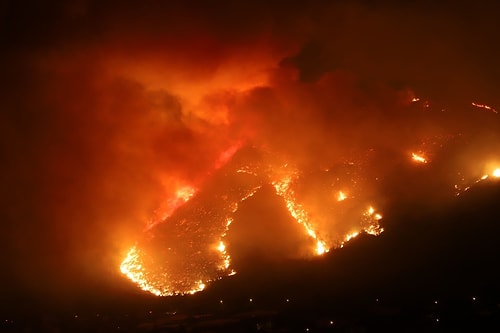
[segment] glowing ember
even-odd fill
[[[337,201],[344,201],[347,197],[344,193],[343,191],[339,191],[337,199]]]
[[[413,153],[412,152],[411,157],[414,162],[420,163],[424,163],[424,164],[428,162],[426,158],[423,155],[415,153]]]

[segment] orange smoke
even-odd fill
[[[377,234],[383,229],[377,222],[388,201],[414,197],[426,184],[454,184],[463,190],[487,173],[488,179],[498,176],[497,166],[489,168],[489,161],[498,161],[497,89],[489,86],[498,57],[487,49],[474,53],[474,61],[462,51],[478,44],[478,38],[489,45],[483,22],[494,22],[478,15],[471,18],[476,23],[466,38],[448,29],[461,22],[448,8],[438,8],[430,19],[426,8],[373,6],[325,2],[287,5],[267,1],[222,1],[208,4],[152,2],[148,8],[123,0],[119,5],[112,2],[68,1],[27,7],[11,2],[3,10],[4,52],[2,52],[0,81],[2,82],[0,132],[3,151],[5,152],[2,193],[6,223],[2,241],[12,253],[6,269],[22,290],[78,290],[77,285],[95,281],[115,285],[116,267],[125,259],[134,266],[143,248],[129,252],[144,230],[154,231],[143,238],[154,242],[168,234],[168,223],[160,223],[178,217],[199,196],[207,197],[214,176],[230,163],[239,150],[252,146],[270,154],[267,162],[275,169],[287,163],[297,171],[296,182],[289,182],[269,171],[269,165],[241,163],[237,176],[245,192],[230,200],[231,207],[221,208],[224,218],[214,217],[217,236],[206,243],[215,270],[228,265],[231,243],[221,238],[230,232],[227,218],[232,218],[233,208],[249,203],[267,183],[285,202],[286,216],[301,222],[294,225],[311,241],[308,253],[324,254],[358,232]],[[417,168],[406,168],[410,148],[424,151],[428,168],[418,168],[421,173],[437,170],[425,183],[411,177]],[[206,271],[178,284],[183,290],[201,290],[220,272]],[[489,112],[469,112],[472,106]],[[169,239],[174,244],[183,243],[175,239]]]

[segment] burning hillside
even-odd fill
[[[227,163],[216,169],[193,198],[183,198],[181,204],[154,225],[130,251],[121,265],[121,271],[144,290],[161,296],[192,293],[203,290],[210,282],[236,273],[231,264],[231,254],[228,250],[226,239],[240,207],[263,188],[271,186],[286,208],[288,215],[301,227],[304,237],[309,240],[288,253],[286,257],[305,258],[325,254],[332,249],[343,247],[345,243],[362,233],[376,236],[383,232],[381,211],[375,207],[383,206],[387,201],[398,202],[397,191],[406,192],[410,200],[424,200],[441,202],[452,199],[451,193],[459,194],[479,182],[500,177],[496,140],[488,145],[477,146],[484,138],[470,133],[465,125],[453,115],[446,119],[459,121],[450,127],[427,104],[402,106],[404,112],[426,112],[425,116],[418,115],[413,121],[397,124],[408,126],[398,131],[413,130],[415,138],[389,148],[380,143],[398,134],[384,134],[392,125],[379,129],[384,139],[377,142],[359,142],[351,148],[352,153],[339,157],[335,154],[327,156],[318,164],[319,156],[312,153],[310,162],[306,159],[309,154],[302,152],[299,157],[262,147],[244,147],[235,152]],[[423,187],[413,182],[394,184],[392,173],[402,172],[418,181],[424,179],[428,184]],[[419,188],[435,188],[434,193],[419,195]],[[388,186],[399,186],[392,196],[382,189]],[[421,179],[418,173],[419,168],[427,168],[428,175]],[[464,156],[474,156],[474,160],[463,160]],[[285,242],[286,234],[275,242]],[[435,127],[429,136],[429,124]],[[231,244],[230,248],[237,249],[239,244]],[[415,150],[407,154],[412,144]]]

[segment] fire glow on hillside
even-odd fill
[[[301,179],[299,171],[286,165],[275,169],[269,165],[263,165],[256,168],[246,165],[238,168],[222,169],[225,181],[217,183],[207,192],[202,192],[189,201],[179,198],[172,201],[183,200],[184,204],[166,218],[164,222],[148,229],[152,239],[141,245],[134,246],[129,252],[121,265],[121,271],[142,289],[159,296],[190,294],[203,290],[209,282],[236,273],[231,267],[231,258],[224,240],[234,219],[233,215],[244,201],[250,198],[263,186],[270,184],[275,190],[276,195],[282,199],[290,215],[303,229],[304,234],[312,240],[307,256],[315,256],[325,254],[332,248],[341,247],[361,232],[378,236],[383,230],[378,223],[383,217],[370,206],[365,212],[359,211],[358,223],[352,226],[356,231],[329,239],[322,236],[322,227],[309,214],[305,205],[298,201],[295,191]],[[177,246],[180,238],[188,242],[187,246]],[[262,175],[257,175],[258,170],[264,171]],[[165,239],[169,239],[172,246],[168,245]],[[351,199],[346,197],[342,201]],[[163,242],[156,242],[159,238]],[[177,191],[178,194],[186,191]]]
[[[226,165],[218,164],[214,174],[215,179],[199,192],[188,186],[177,190],[175,198],[170,200],[161,219],[148,228],[149,239],[132,247],[121,265],[121,271],[142,289],[159,296],[190,294],[203,290],[210,282],[236,273],[231,266],[231,257],[225,240],[239,208],[247,200],[255,195],[264,186],[271,186],[284,204],[289,214],[301,227],[304,233],[310,240],[310,246],[305,257],[324,255],[332,249],[344,247],[346,243],[363,233],[376,236],[385,231],[379,223],[383,216],[372,204],[373,183],[360,175],[359,169],[367,164],[365,160],[369,157],[342,162],[335,167],[314,171],[293,166],[293,160],[276,163],[276,157],[270,159],[271,153],[267,159],[247,162],[233,162],[226,157]],[[431,164],[426,155],[430,153],[435,156],[440,150],[430,151],[430,147],[442,148],[447,141],[439,137],[424,138],[423,142],[438,142],[432,145],[425,144],[426,154],[421,151],[411,153],[411,161],[418,164]],[[500,178],[500,168],[492,167],[490,162],[488,173],[473,181],[473,176],[464,177],[459,171],[462,183],[470,183],[462,187],[455,185],[457,195],[467,190],[474,184],[493,178]],[[375,151],[372,147],[365,155],[369,155]],[[380,177],[374,177],[375,184]],[[237,155],[243,153],[232,151]]]

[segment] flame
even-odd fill
[[[182,273],[182,276],[177,276],[161,269],[157,270],[155,260],[137,246],[132,247],[120,267],[121,272],[142,289],[155,295],[162,296],[192,294],[204,289],[211,281],[236,274],[231,267],[231,259],[224,240],[233,221],[232,214],[238,210],[240,204],[255,194],[263,186],[259,184],[242,191],[236,191],[238,198],[234,200],[223,199],[220,207],[221,211],[212,211],[196,206],[201,202],[195,203],[193,213],[201,212],[205,219],[218,219],[220,214],[226,214],[223,226],[219,234],[213,234],[217,239],[211,246],[210,258],[214,258],[214,253],[218,259],[195,266],[187,266],[188,272]],[[343,237],[341,242],[334,241],[330,245],[325,237],[319,236],[322,229],[318,228],[318,222],[312,221],[310,214],[306,208],[297,200],[295,190],[297,182],[301,181],[300,174],[296,169],[285,165],[275,171],[272,167],[264,171],[272,175],[269,181],[274,188],[277,195],[281,197],[290,215],[304,228],[304,232],[315,241],[311,255],[319,256],[329,252],[331,247],[342,247],[361,233],[377,236],[385,230],[378,225],[383,216],[370,204],[362,214],[361,226]],[[188,203],[196,192],[192,187],[181,187],[176,192],[175,203],[180,205]],[[256,177],[258,173],[248,166],[235,169],[234,174],[245,174],[251,177]],[[347,196],[344,191],[338,191],[338,200],[343,201]],[[184,223],[185,217],[180,220],[175,219],[170,223]],[[215,269],[212,274],[207,268],[213,263]],[[199,250],[195,256],[204,255]],[[174,252],[168,255],[179,255]],[[219,198],[226,198],[225,194]]]
[[[153,217],[151,219],[146,225],[144,231],[147,231],[151,229],[156,225],[160,223],[170,216],[175,210],[184,204],[188,201],[193,197],[197,190],[191,186],[185,185],[178,188],[175,192],[174,197],[170,199],[165,202],[153,213]]]
[[[464,176],[461,180],[462,181],[462,185],[456,184],[454,185],[455,191],[455,195],[458,196],[462,193],[467,191],[474,185],[488,180],[494,178],[492,179],[500,178],[500,168],[495,166],[496,167],[491,167],[492,163],[490,162],[491,163],[486,163],[486,167],[484,169],[487,173],[484,174],[480,177],[475,179],[475,180],[467,182]]]
[[[139,251],[134,245],[128,252],[126,257],[121,264],[120,267],[121,272],[125,275],[132,281],[138,285],[142,290],[147,291],[155,295],[160,296],[164,295],[162,291],[158,289],[152,284],[149,281],[146,277],[146,273],[144,272],[142,264],[140,260]]]
[[[359,235],[359,232],[355,231],[357,232],[353,232],[349,234],[345,237],[345,242],[347,242],[353,239]]]
[[[366,212],[363,214],[367,221],[368,225],[363,228],[364,232],[371,235],[376,236],[380,235],[384,230],[380,225],[379,222],[382,218],[382,217],[381,213],[376,213],[375,207],[374,209],[373,206],[369,206]],[[348,239],[345,240],[348,241]]]
[[[340,247],[341,248],[343,248],[345,244],[346,243],[357,237],[359,234],[359,232],[357,231],[353,232],[352,232],[346,235],[343,241],[341,242]]]
[[[322,255],[330,250],[327,247],[325,242],[320,240],[318,240],[316,244],[316,254],[318,255]]]
[[[500,168],[496,168],[492,173],[493,177],[498,178],[500,178]]]
[[[490,106],[483,104],[472,102],[471,104],[476,107],[479,108],[485,109],[486,110],[491,111],[495,113],[497,113],[499,112]]]
[[[303,208],[300,204],[298,204],[295,198],[295,194],[291,188],[291,184],[293,180],[291,175],[286,175],[278,181],[271,182],[275,189],[277,194],[282,197],[286,204],[286,206],[291,215],[299,224],[303,226],[307,234],[312,238],[316,240],[316,246],[314,254],[319,255],[329,252],[329,248],[325,240],[321,239],[317,236],[316,231],[313,227],[308,214]]]
[[[217,249],[220,253],[221,257],[221,264],[219,265],[219,269],[224,271],[229,269],[230,267],[230,256],[227,252],[225,243],[223,242],[223,238],[226,237],[229,227],[233,221],[233,219],[231,218],[227,218],[226,221],[225,229],[223,233],[220,238],[219,245],[218,243]],[[237,273],[233,270],[231,270],[230,274],[234,274]],[[241,201],[246,200],[249,196],[248,196]],[[254,192],[253,191],[252,196]]]
[[[225,251],[225,245],[221,240],[217,248],[220,251],[218,252],[224,253]]]
[[[424,163],[422,164],[428,163],[427,159],[421,154],[413,153],[411,155],[412,160],[417,163]]]
[[[195,191],[196,190],[192,187],[186,186],[182,188],[181,188],[176,191],[176,198],[180,200],[185,203],[186,202],[194,195]]]
[[[150,260],[139,245],[132,247],[120,266],[121,272],[142,289],[160,296],[182,294],[191,294],[205,289],[211,281],[236,274],[231,268],[231,259],[225,239],[234,216],[241,203],[251,197],[264,185],[271,185],[279,197],[283,200],[290,215],[302,228],[304,233],[312,239],[310,255],[318,256],[323,255],[334,248],[342,247],[348,242],[362,234],[377,236],[384,232],[380,224],[383,217],[376,207],[377,202],[363,201],[359,202],[355,200],[363,197],[360,193],[365,190],[362,177],[350,173],[348,181],[352,180],[352,187],[346,184],[342,176],[333,173],[336,169],[326,164],[321,166],[321,170],[328,176],[333,175],[330,183],[325,181],[318,187],[308,188],[303,192],[301,185],[308,181],[306,173],[300,173],[298,168],[289,160],[279,160],[282,166],[258,165],[241,165],[231,171],[242,177],[253,177],[259,180],[259,185],[241,191],[237,189],[234,197],[226,193],[218,198],[233,198],[220,200],[215,206],[196,210],[200,212],[200,224],[208,224],[206,216],[217,216],[217,226],[207,225],[211,233],[207,247],[196,252],[195,256],[203,256],[205,249],[210,255],[210,262],[201,262],[191,266],[186,279],[179,282],[178,276],[170,276],[166,273],[154,275],[150,268]],[[476,164],[474,173],[459,173],[460,181],[455,185],[458,195],[480,182],[489,181],[493,178],[500,178],[500,167],[491,160],[483,165],[481,159],[473,158],[469,165]],[[416,139],[423,145],[410,154],[412,163],[427,164],[445,140],[450,139],[448,134]],[[175,190],[173,198],[168,200],[165,208],[161,210],[160,217],[149,228],[168,218],[181,206],[188,203],[198,192],[194,187],[181,186]],[[356,226],[350,225],[335,233],[328,233],[337,222],[333,212],[337,209],[349,211],[349,218],[353,217],[352,210],[360,224]],[[241,146],[239,142],[222,152],[212,171],[225,166]],[[473,106],[496,112],[492,107],[482,104],[472,103]],[[408,152],[403,149],[398,152],[404,159],[408,159]],[[424,102],[421,107],[429,108],[428,102]],[[315,193],[309,198],[304,192]],[[193,231],[193,227],[179,230]],[[348,203],[337,204],[351,198]],[[418,102],[419,98],[413,98],[412,102]],[[440,161],[436,159],[435,164]]]
[[[172,291],[167,288],[163,287],[161,283],[150,278],[148,273],[144,268],[141,259],[141,253],[137,246],[133,246],[129,251],[120,266],[120,271],[143,290],[151,293],[157,296],[171,296],[181,294],[193,294],[203,290],[206,288],[206,284],[202,280],[195,281],[191,288],[182,292]]]
[[[234,219],[230,215],[236,211],[240,203],[253,196],[261,186],[259,185],[242,192],[242,196],[235,202],[227,201],[222,209],[228,215],[225,220],[222,231],[218,236],[218,240],[212,249],[218,259],[214,261],[215,271],[215,275],[207,268],[210,264],[203,264],[199,267],[193,266],[188,266],[189,271],[178,276],[172,275],[161,270],[155,271],[157,265],[149,255],[140,250],[138,244],[131,248],[126,257],[122,262],[120,266],[120,271],[143,290],[158,296],[166,296],[192,294],[204,290],[210,282],[223,276],[230,276],[236,274],[236,271],[230,268],[231,263],[231,259],[224,241],[228,230]],[[179,197],[186,198],[186,204],[195,192],[182,190],[177,192]],[[219,212],[212,213],[209,211],[195,209],[195,212],[200,212],[206,216],[212,214],[213,218],[218,219]],[[186,223],[181,219],[180,224]],[[210,257],[215,258],[211,253]],[[198,250],[197,255],[201,255]]]

